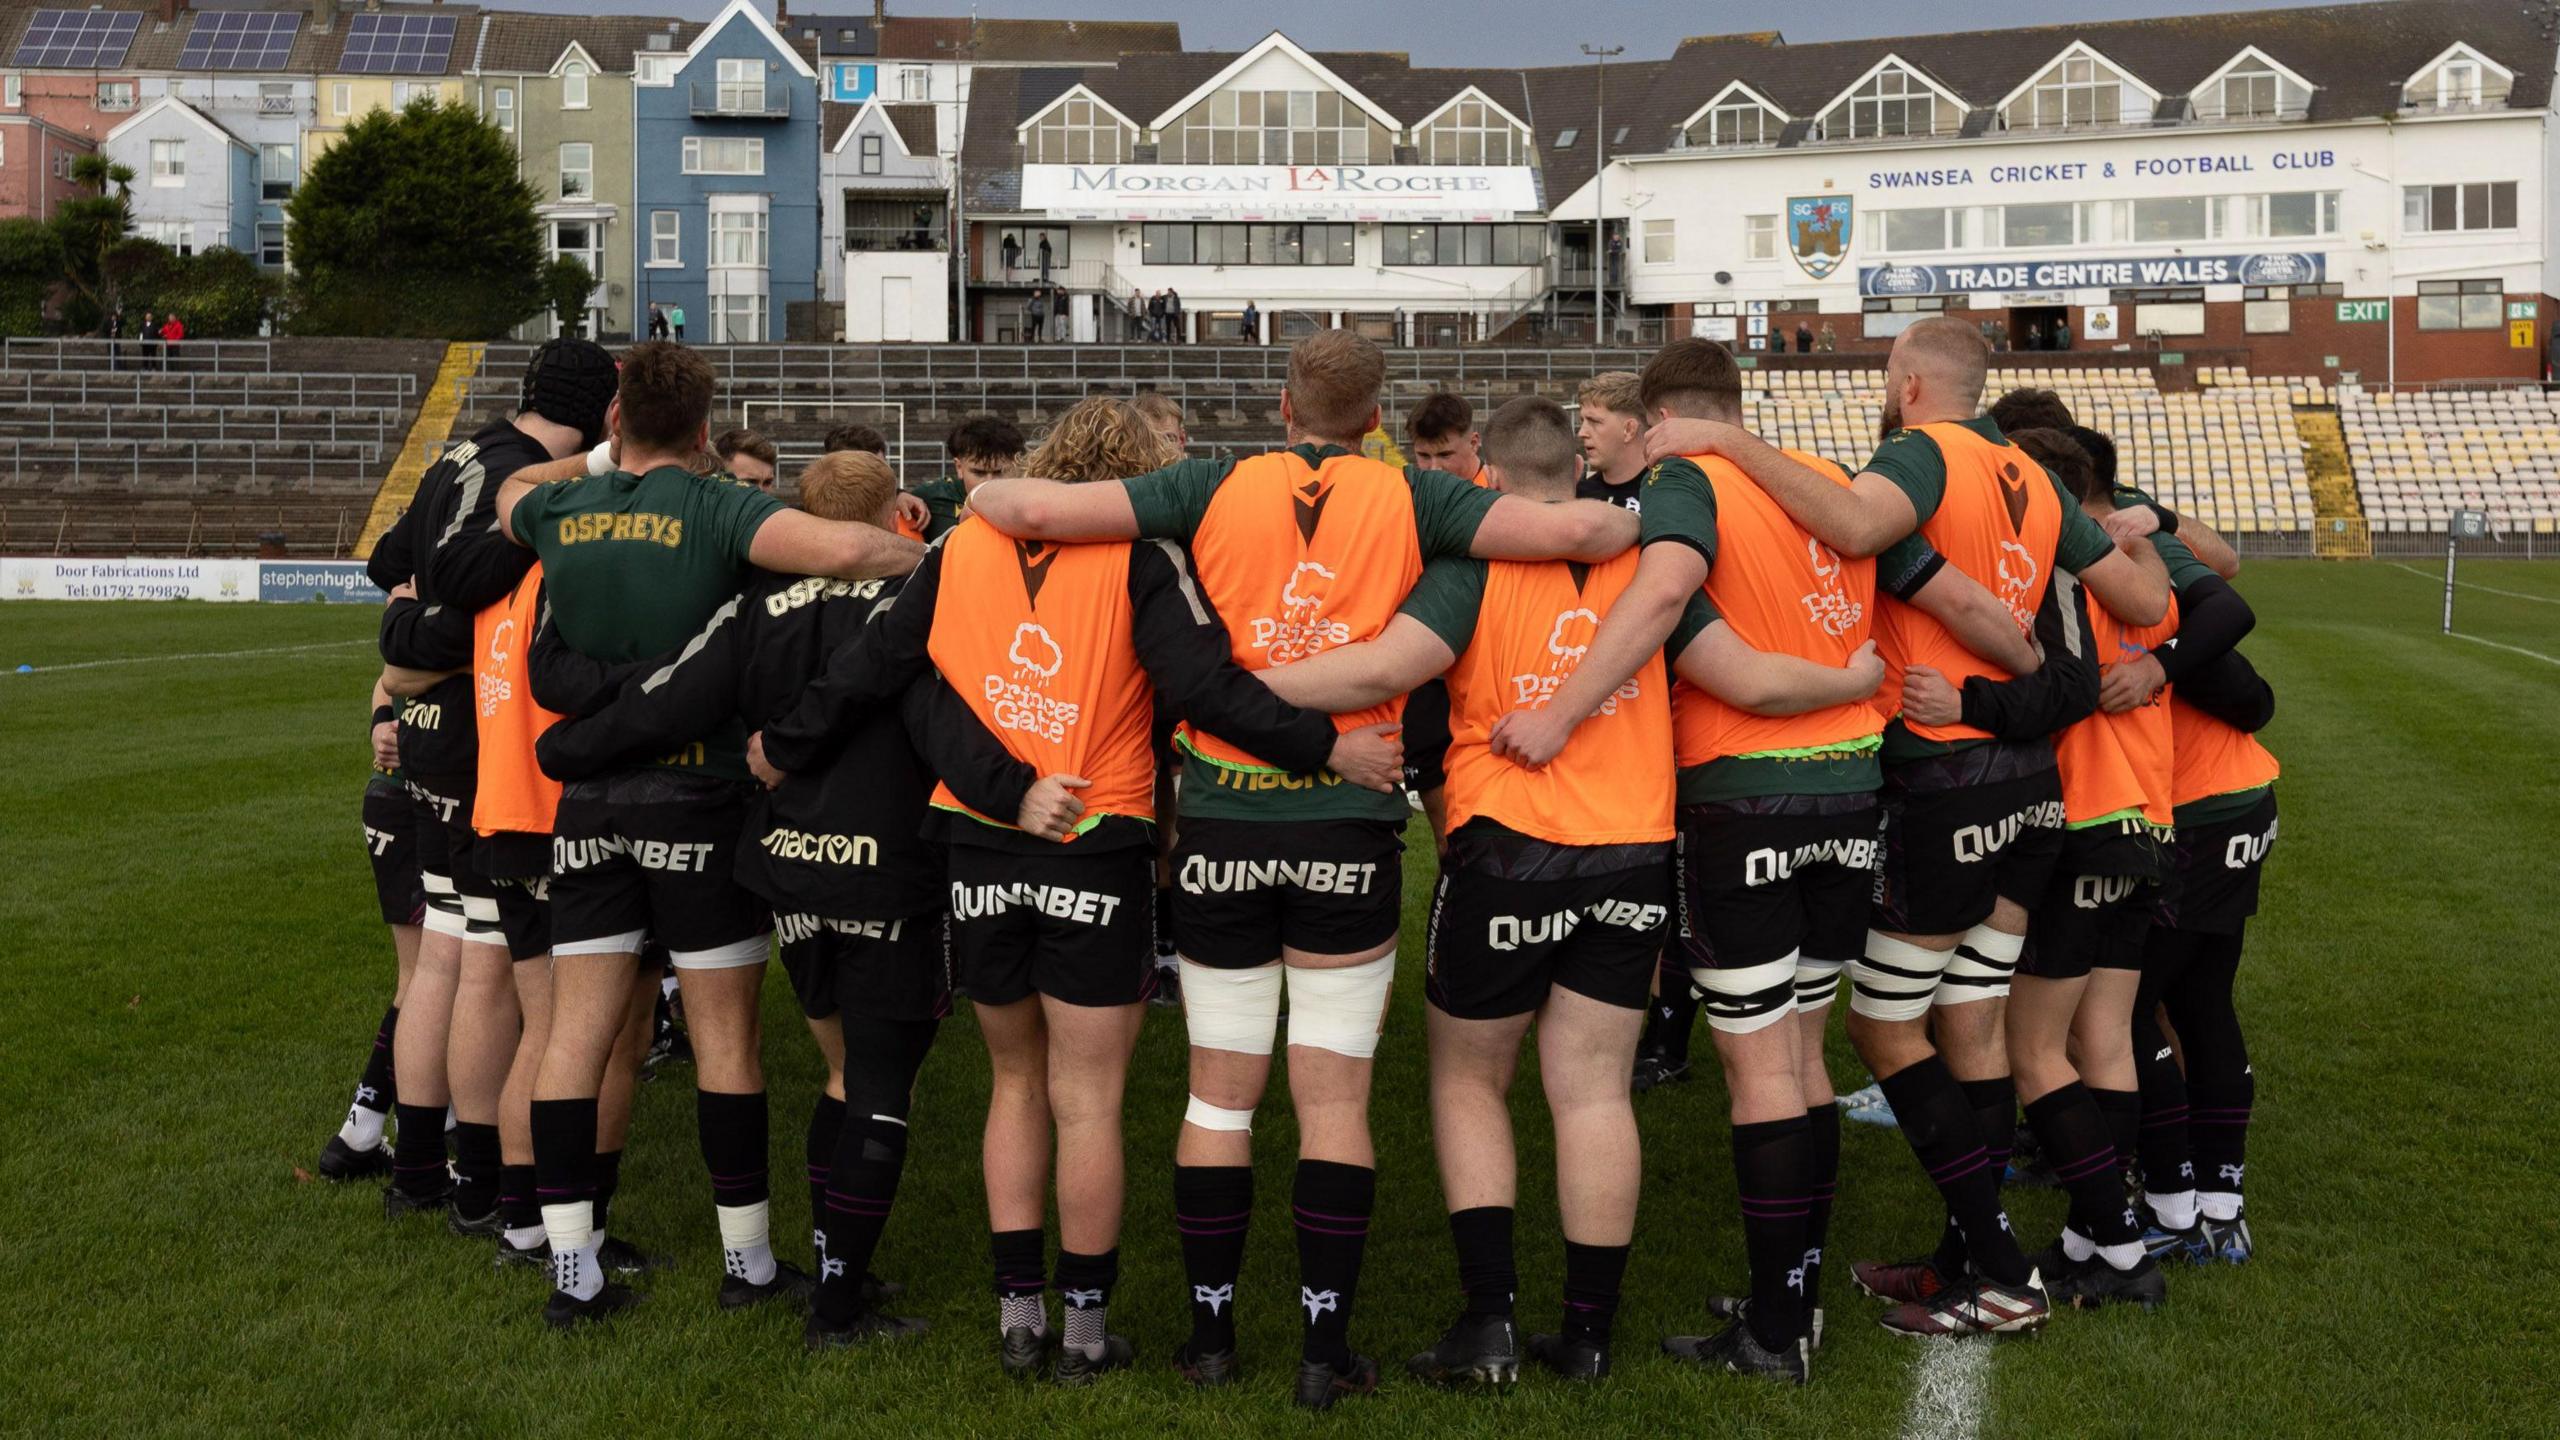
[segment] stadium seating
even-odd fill
[[[2500,531],[2560,534],[2560,395],[2529,387],[2489,389],[2444,389],[2394,394],[2350,388],[2341,393],[2341,413],[2361,500],[2373,530],[2380,533],[2444,532],[2454,509],[2484,509]]]

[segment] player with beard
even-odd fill
[[[879,1312],[882,1289],[868,1271],[903,1173],[910,1094],[951,998],[943,847],[915,840],[933,780],[918,747],[939,742],[955,786],[989,804],[1017,805],[1032,779],[975,727],[916,711],[934,693],[920,688],[910,706],[885,705],[864,718],[824,764],[749,803],[737,879],[772,907],[784,966],[827,1066],[827,1081],[813,1108],[808,1145],[818,1282],[806,1338],[813,1350],[923,1330],[923,1322]],[[788,710],[831,655],[894,601],[901,583],[762,574],[670,658],[636,665],[603,706],[545,732],[537,748],[546,774],[574,782],[683,747],[738,718],[752,728]],[[880,457],[856,452],[822,456],[798,480],[801,506],[816,517],[893,528],[896,481]]]
[[[383,1131],[394,1105],[393,1041],[400,1007],[415,966],[426,902],[416,858],[416,832],[411,804],[399,778],[396,709],[389,694],[377,682],[369,736],[372,765],[362,806],[363,834],[382,919],[391,932],[396,960],[395,989],[340,1130],[327,1142],[315,1166],[320,1175],[334,1181],[388,1174],[392,1161]]]
[[[1852,970],[1850,1034],[1940,1193],[1971,1262],[1967,1275],[1949,1275],[1930,1261],[1852,1268],[1861,1287],[1897,1303],[1882,1322],[1897,1333],[1926,1336],[2038,1328],[2048,1316],[2049,1296],[2008,1229],[1985,1137],[2010,1126],[2016,1106],[1999,1016],[2023,940],[2028,904],[2041,897],[2061,835],[2062,801],[2049,743],[2003,743],[1975,727],[1913,724],[1905,716],[1888,725],[1883,742],[1883,860],[1875,923]],[[2167,577],[2149,548],[2124,552],[1978,410],[1989,356],[1979,334],[1962,322],[1932,317],[1899,336],[1887,366],[1886,440],[1848,486],[1732,426],[1692,423],[1669,435],[1656,426],[1649,452],[1708,451],[1733,462],[1813,537],[1847,558],[1878,554],[1911,537],[2000,600],[2022,632],[2040,612],[2057,562],[2129,623],[2155,624],[2168,607]],[[1897,599],[1882,605],[1878,633],[1888,669],[1880,709],[1897,714],[1903,669],[1928,665],[1958,686],[1972,675],[2011,673],[1984,659],[1935,614],[1902,601],[1929,579],[1898,553],[1879,563],[1879,586]]]
[[[1375,1388],[1375,1363],[1352,1353],[1347,1336],[1376,1185],[1367,1103],[1401,927],[1401,831],[1409,813],[1398,795],[1369,793],[1332,775],[1297,776],[1204,727],[1185,726],[1175,921],[1191,1045],[1191,1099],[1176,1151],[1175,1206],[1192,1294],[1193,1332],[1175,1362],[1198,1385],[1226,1384],[1236,1372],[1233,1305],[1252,1205],[1250,1124],[1267,1082],[1283,989],[1290,993],[1290,1091],[1299,1122],[1299,1162],[1293,1189],[1305,1326],[1296,1399],[1315,1409]],[[1386,362],[1374,343],[1335,329],[1294,347],[1281,404],[1291,446],[1244,460],[1189,460],[1120,484],[1069,487],[1033,480],[991,482],[975,498],[979,513],[1005,534],[1056,541],[1145,537],[1190,544],[1205,600],[1225,616],[1234,659],[1256,671],[1379,634],[1434,557],[1609,560],[1632,542],[1635,517],[1603,505],[1504,498],[1440,471],[1394,469],[1357,452],[1377,423]],[[1400,718],[1394,702],[1335,722],[1346,729]]]
[[[384,1209],[391,1216],[458,1206],[457,1218],[483,1228],[494,1221],[501,1160],[496,1110],[519,1020],[493,891],[475,862],[471,810],[476,781],[472,624],[478,612],[511,590],[526,570],[526,558],[489,533],[497,493],[519,470],[576,455],[600,432],[615,373],[611,356],[589,341],[562,338],[541,346],[526,369],[518,412],[487,427],[425,471],[409,509],[376,546],[367,570],[394,597],[385,608],[380,649],[388,665],[445,677],[401,706],[400,746],[406,787],[417,805],[420,867],[430,906],[417,965],[394,1037],[394,1069],[403,1079],[400,1140]],[[455,1112],[453,1169],[448,1175],[443,1131],[446,1105]]]
[[[765,779],[805,768],[863,710],[935,671],[953,677],[973,718],[1045,778],[1013,822],[945,788],[935,794],[936,834],[950,843],[955,948],[994,1071],[983,1150],[1003,1370],[1020,1378],[1036,1374],[1054,1343],[1056,1381],[1074,1386],[1131,1363],[1131,1346],[1107,1327],[1125,1187],[1121,1115],[1127,1069],[1151,980],[1154,761],[1148,738],[1152,683],[1186,713],[1264,748],[1300,779],[1327,768],[1384,790],[1402,762],[1381,724],[1338,734],[1331,718],[1283,705],[1233,661],[1224,632],[1174,545],[1118,543],[1063,546],[1012,541],[979,518],[962,524],[928,556],[895,605],[853,646],[841,648],[792,713],[767,724],[750,751]],[[1063,415],[1037,457],[1046,471],[1097,487],[1171,458],[1171,452],[1127,403],[1097,396]],[[1054,1163],[1061,1229],[1056,1284],[1067,1304],[1062,1335],[1051,1337],[1043,1295],[1045,1199]]]
[[[644,935],[663,943],[678,974],[697,1060],[697,1119],[724,1248],[724,1309],[805,1292],[807,1277],[781,1267],[770,1250],[767,1122],[757,997],[768,950],[770,914],[734,882],[733,859],[749,794],[741,730],[733,725],[676,753],[564,787],[554,826],[552,1026],[531,1106],[535,1159],[555,1282],[545,1319],[561,1329],[626,1308],[635,1294],[605,1280],[595,1241],[599,1088],[633,996]],[[923,547],[876,528],[804,515],[755,490],[691,473],[686,462],[706,445],[715,379],[706,361],[680,345],[651,341],[627,352],[606,422],[617,442],[615,472],[538,487],[510,482],[496,500],[501,532],[541,557],[551,620],[570,647],[595,660],[626,663],[677,647],[734,595],[750,567],[861,580],[903,572]]]

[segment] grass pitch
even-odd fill
[[[1644,1205],[1612,1382],[1584,1391],[1532,1376],[1508,1396],[1437,1394],[1397,1378],[1454,1310],[1455,1278],[1427,1137],[1418,984],[1401,986],[1378,1076],[1379,1206],[1353,1334],[1389,1375],[1387,1392],[1314,1422],[1286,1408],[1296,1335],[1285,1096],[1262,1110],[1259,1215],[1239,1296],[1247,1383],[1194,1396],[1162,1364],[1185,1326],[1167,1154],[1184,1096],[1179,1018],[1151,1014],[1131,1091],[1132,1184],[1115,1323],[1140,1344],[1141,1367],[1080,1394],[1009,1384],[996,1374],[975,1141],[986,1081],[973,1025],[955,1018],[923,1076],[905,1192],[878,1261],[935,1329],[920,1341],[816,1358],[801,1352],[796,1316],[714,1312],[718,1258],[684,1070],[644,1087],[616,1228],[682,1258],[641,1310],[602,1333],[558,1338],[539,1325],[540,1281],[425,1223],[385,1224],[374,1189],[300,1178],[338,1121],[392,979],[357,840],[373,613],[349,607],[0,604],[0,892],[0,1430],[52,1433],[1300,1433],[1874,1435],[1914,1428],[1916,1383],[1946,1352],[1884,1335],[1847,1284],[1845,1261],[1922,1249],[1939,1211],[1898,1135],[1849,1124],[1828,1285],[1829,1347],[1802,1393],[1682,1371],[1652,1355],[1655,1336],[1703,1325],[1702,1295],[1741,1279],[1720,1085],[1712,1076],[1638,1100],[1648,1150]],[[2560,1331],[2548,1285],[2560,1072],[2548,1036],[2560,1006],[2552,855],[2560,819],[2560,566],[2469,563],[2451,640],[2429,567],[2258,562],[2241,579],[2263,619],[2247,650],[2278,687],[2283,827],[2241,982],[2259,1085],[2250,1208],[2262,1258],[2248,1268],[2175,1272],[2164,1312],[2060,1316],[2043,1337],[1990,1349],[1983,1435],[2551,1433],[2560,1420]],[[777,1239],[806,1258],[799,1138],[819,1067],[778,976],[768,1007]],[[1551,1328],[1559,1280],[1548,1131],[1528,1073],[1521,1080],[1523,1324]],[[2019,1230],[2038,1243],[2060,1222],[2057,1194],[2013,1195]],[[1431,867],[1408,868],[1408,959]],[[1862,1078],[1834,1027],[1835,1078]]]

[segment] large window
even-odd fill
[[[685,136],[682,141],[682,171],[688,174],[760,175],[764,173],[764,141],[760,138]]]
[[[1692,147],[1725,147],[1770,145],[1780,138],[1784,122],[1761,103],[1746,96],[1737,95],[1734,99],[1717,103],[1684,133],[1685,143]]]
[[[900,98],[902,102],[923,102],[930,100],[930,69],[924,66],[902,66],[899,71]]]
[[[1955,128],[1954,106],[1945,103],[1925,82],[1908,70],[1893,65],[1871,77],[1825,117],[1824,133],[1834,138],[1875,138],[1935,134]]]
[[[1760,261],[1777,259],[1777,215],[1754,215],[1745,217],[1745,255],[1747,260]]]
[[[1389,135],[1353,102],[1332,91],[1220,90],[1192,107],[1162,132],[1161,152],[1165,161],[1192,164],[1365,164],[1392,154]]]
[[[2220,116],[2227,119],[2273,119],[2279,115],[2281,104],[2281,81],[2276,72],[2263,66],[2251,65],[2228,73],[2220,83]]]
[[[657,88],[672,85],[676,58],[670,54],[645,54],[634,57],[634,86]]]
[[[1425,164],[1507,166],[1526,163],[1527,135],[1503,116],[1496,107],[1471,94],[1448,107],[1416,133],[1416,148]]]
[[[562,76],[562,104],[564,109],[589,109],[589,68],[582,62],[573,60],[565,66]],[[730,62],[722,61],[724,69]]]
[[[1149,223],[1141,228],[1142,261],[1150,265],[1352,265],[1356,225],[1324,224]]]
[[[766,338],[768,297],[761,293],[714,294],[709,297],[712,326],[711,340],[716,343],[759,343]]]
[[[2035,248],[2069,246],[2076,243],[2076,206],[2071,202],[2042,202],[2030,204],[2013,204],[2002,207],[2001,232],[2003,245],[2009,248]]]
[[[1070,95],[1044,113],[1032,129],[1028,157],[1032,163],[1061,164],[1118,164],[1126,159],[1130,132],[1106,107],[1083,95]]]
[[[1672,264],[1676,259],[1674,219],[1644,219],[1641,232],[1641,263],[1648,265]]]
[[[137,102],[137,87],[134,81],[103,80],[96,83],[97,107],[105,111],[121,111],[133,109]],[[9,103],[14,106],[19,103],[13,98]],[[13,89],[16,77],[12,75]]]
[[[2411,234],[2514,229],[2517,224],[2517,184],[2513,182],[2478,182],[2459,184],[2404,187],[2404,230]]]
[[[138,231],[147,238],[154,240],[181,256],[189,256],[194,253],[193,226],[187,221],[153,221],[137,226]]]
[[[331,89],[331,114],[336,117],[348,117],[351,113],[351,85],[346,82],[333,82]]]
[[[2011,106],[2010,125],[2043,128],[2119,124],[2123,113],[2123,84],[2117,74],[2087,54],[2068,55],[2037,79],[2024,104]]]
[[[649,242],[650,246],[648,265],[653,268],[681,266],[680,231],[680,213],[672,210],[657,210],[650,213]]]
[[[259,146],[261,186],[261,198],[270,201],[287,199],[292,195],[298,175],[295,144],[287,143],[263,143]]]
[[[559,179],[558,192],[559,198],[591,197],[594,192],[592,143],[586,142],[564,142],[559,146],[558,163]]]
[[[748,59],[720,59],[717,63],[717,106],[723,112],[761,112],[765,106],[764,65],[760,60]]]
[[[2254,233],[2270,238],[2305,238],[2338,234],[2339,192],[2283,192],[2253,198],[2262,210]]]
[[[2131,231],[2126,238],[2137,243],[2164,243],[2207,239],[2211,231],[2212,202],[2205,197],[2183,196],[2131,201]]]
[[[1881,213],[1880,246],[1885,253],[1927,253],[1957,248],[1953,218],[1956,213],[1942,207],[1885,211]]]
[[[2503,324],[2504,300],[2502,281],[2494,279],[2419,281],[2416,320],[2420,330],[2496,330]]]
[[[710,265],[715,267],[764,269],[768,267],[768,217],[762,210],[728,209],[715,205],[710,212]]]
[[[2404,94],[2404,103],[2415,108],[2462,109],[2505,104],[2512,86],[2512,77],[2466,49],[2459,49],[2436,65],[2412,78]]]
[[[150,182],[154,187],[182,187],[186,180],[186,142],[182,140],[155,140],[149,144]]]
[[[1545,256],[1545,227],[1541,225],[1391,224],[1382,227],[1382,263],[1389,266],[1504,266],[1541,264]]]

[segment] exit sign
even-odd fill
[[[2390,303],[2386,300],[2363,300],[2358,301],[2339,301],[2336,307],[2336,318],[2339,323],[2363,323],[2387,321]]]
[[[2538,319],[2538,301],[2530,300],[2510,301],[2508,307],[2508,317],[2509,321],[2524,320]]]

